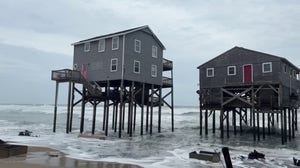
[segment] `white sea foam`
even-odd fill
[[[143,136],[139,136],[140,128],[140,108],[137,109],[136,130],[133,137],[129,137],[126,133],[126,123],[122,139],[117,138],[118,134],[109,129],[109,140],[100,140],[94,139],[78,138],[80,118],[81,112],[79,107],[74,108],[73,132],[69,134],[65,134],[65,126],[67,109],[66,106],[59,106],[58,111],[56,133],[52,133],[53,115],[54,106],[50,105],[0,105],[0,128],[1,126],[0,138],[7,141],[11,141],[24,144],[39,146],[46,146],[60,150],[66,153],[71,157],[89,160],[99,160],[137,164],[146,167],[222,167],[222,163],[213,163],[191,159],[188,158],[189,152],[203,150],[210,151],[221,150],[222,147],[227,146],[229,147],[234,167],[292,167],[292,157],[300,158],[299,147],[300,143],[298,138],[286,145],[280,145],[281,140],[280,137],[270,137],[266,136],[266,139],[254,144],[252,134],[246,134],[234,136],[232,132],[229,139],[220,140],[218,129],[215,135],[212,134],[210,129],[207,136],[199,137],[199,115],[197,107],[176,107],[174,111],[175,115],[175,132],[171,133],[171,117],[169,109],[164,107],[162,113],[162,134],[157,134],[157,109],[154,110],[153,125],[153,135],[151,136],[145,131]],[[85,116],[85,130],[90,132],[93,113],[93,108],[87,105]],[[255,149],[266,154],[266,160],[247,160],[247,154]],[[96,132],[102,132],[102,124],[103,107],[99,106],[97,109]],[[39,137],[22,137],[18,136],[18,132],[26,129],[31,131]],[[300,137],[300,133],[296,132],[296,137]],[[211,128],[211,122],[209,119],[209,128]],[[109,123],[111,128],[111,117]]]

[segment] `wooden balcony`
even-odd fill
[[[52,71],[51,78],[51,80],[53,80],[61,82],[67,82],[71,81],[74,82],[81,83],[82,79],[82,76],[80,72],[78,71],[76,71],[68,69],[63,69],[61,70],[56,70]]]
[[[163,71],[168,71],[173,69],[173,62],[169,60],[165,59],[163,59]]]
[[[168,87],[172,87],[173,86],[173,82],[172,78],[167,77],[163,77],[162,79],[162,83],[164,88]]]

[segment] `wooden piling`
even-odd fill
[[[259,111],[256,111],[257,117],[256,121],[257,119],[257,140],[260,141],[260,124],[259,119],[260,115],[259,117]]]
[[[208,111],[209,110],[205,109],[205,135],[208,135]]]
[[[92,125],[92,134],[96,133],[95,132],[95,128],[96,118],[96,111],[97,105],[95,100],[93,103],[93,112]]]
[[[288,131],[289,141],[291,141],[292,134],[291,131],[291,108],[288,108]]]
[[[144,120],[143,122],[144,116],[144,106],[145,92],[145,83],[143,83],[142,86],[142,96],[141,111],[141,125],[140,134],[143,135],[143,124]]]
[[[70,128],[70,112],[71,106],[70,108],[71,104],[70,105],[71,101],[71,88],[72,90],[71,86],[72,88],[72,84],[73,83],[69,82],[68,92],[68,96],[67,109],[67,115],[66,128],[66,132],[68,135]]]
[[[109,112],[110,102],[109,104],[110,98],[110,82],[108,79],[107,83],[106,92],[106,98],[107,96],[106,101],[106,108],[105,106],[106,110],[106,114],[105,125],[105,133],[106,137],[108,134],[108,130],[109,116]]]
[[[53,132],[56,132],[56,127],[57,113],[57,107],[58,97],[59,83],[57,80],[56,82],[55,96],[54,111],[53,126]]]
[[[262,129],[263,133],[263,139],[265,139],[265,111],[262,111],[262,121],[263,131]]]
[[[240,117],[239,119],[240,129],[241,134],[243,130],[242,128],[243,120],[242,108],[239,108],[239,113],[240,115],[239,114]]]
[[[224,129],[223,122],[224,111],[222,107],[220,114],[220,132],[221,136],[220,134],[221,138],[224,138],[224,131],[223,133]]]
[[[200,126],[200,135],[202,135],[202,119],[203,121],[202,116],[202,109],[200,105],[200,115],[199,113],[200,120],[199,118]]]
[[[159,89],[159,99],[158,114],[158,133],[162,132],[161,131],[161,113],[162,99],[161,100],[162,94],[162,86],[160,86]]]
[[[226,116],[226,120],[227,134],[227,138],[229,138],[229,111],[231,110],[226,110],[227,114]]]
[[[73,117],[74,103],[74,99],[75,97],[74,92],[75,88],[75,84],[76,83],[72,82],[71,91],[71,100],[70,105],[71,103],[70,112],[70,121],[69,128],[69,132],[72,132],[73,121]]]
[[[118,106],[119,106],[117,102],[115,105],[115,120],[114,124],[115,124],[114,128],[114,132],[118,131],[117,130],[117,126],[118,116]]]
[[[285,142],[284,135],[284,130],[283,117],[283,111],[281,108],[280,112],[281,124],[281,134],[282,144],[286,143]],[[277,116],[278,116],[278,115],[277,114]]]
[[[121,80],[120,91],[120,108],[119,112],[120,110],[119,119],[119,138],[121,138],[122,126],[122,122],[123,116],[122,111],[123,113],[123,99],[124,89],[123,82],[125,81]]]
[[[298,131],[297,121],[298,121],[297,117],[297,113],[298,109],[296,109],[295,114],[295,130]]]
[[[152,83],[151,88],[151,102],[150,117],[150,136],[152,133],[153,119],[153,107],[154,103],[153,105],[154,91],[154,86]]]
[[[271,131],[270,128],[270,124],[271,126],[270,121],[271,123],[270,118],[271,116],[269,110],[267,114],[268,122],[268,126],[267,124],[268,128],[268,134],[269,136]]]
[[[255,111],[252,107],[251,109],[252,123],[253,121],[252,125],[253,137],[254,141],[256,141],[256,134],[255,127],[256,129],[255,124]]]
[[[213,133],[215,133],[215,110],[213,110],[213,117],[212,121]]]
[[[85,109],[86,99],[85,101],[86,93],[86,89],[83,85],[82,94],[82,100],[81,115],[80,129],[80,133],[82,133],[84,129],[84,123]]]
[[[295,138],[295,121],[294,118],[295,120],[294,116],[295,117],[294,113],[295,115],[295,110],[297,109],[293,108],[292,111],[292,117],[291,115],[292,119],[292,138]]]
[[[238,134],[237,133],[236,126],[236,110],[235,108],[232,112],[232,119],[234,130],[234,135]]]

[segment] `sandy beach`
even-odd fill
[[[32,147],[28,147],[28,151],[27,154],[20,155],[14,156],[8,158],[4,158],[0,159],[0,168],[139,168],[142,166],[112,162],[89,161],[70,158],[60,151],[44,147],[38,147],[30,146]]]

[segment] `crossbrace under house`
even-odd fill
[[[199,71],[199,90],[198,90],[200,106],[200,136],[204,128],[206,136],[208,133],[208,119],[211,118],[212,122],[212,132],[215,133],[216,123],[216,112],[220,112],[220,117],[219,122],[221,138],[224,138],[224,131],[229,139],[231,129],[236,134],[238,129],[241,133],[247,129],[252,132],[254,141],[258,141],[262,138],[265,139],[265,135],[269,135],[280,132],[282,144],[295,137],[295,131],[297,131],[297,110],[299,107],[299,90],[300,86],[299,77],[299,69],[293,64],[285,58],[272,55],[239,47],[235,47],[203,64],[198,67]]]
[[[109,128],[118,133],[119,138],[126,129],[130,137],[134,133],[136,125],[137,108],[140,108],[140,134],[143,135],[145,131],[152,134],[152,129],[154,124],[158,127],[158,132],[161,132],[161,120],[162,106],[165,105],[170,109],[172,131],[174,131],[173,85],[173,62],[163,58],[163,51],[165,47],[153,32],[148,26],[143,26],[136,28],[96,37],[80,41],[73,44],[74,48],[73,69],[65,69],[52,71],[52,80],[56,81],[56,88],[54,114],[53,132],[56,132],[57,102],[59,82],[68,82],[69,86],[67,112],[66,133],[72,132],[73,107],[81,103],[80,133],[84,132],[85,108],[86,104],[90,103],[93,107],[92,134],[94,134],[96,129],[96,124],[97,106],[102,103],[104,108],[103,115],[102,129],[107,136]],[[153,111],[155,107],[158,111],[158,122],[153,123]],[[79,95],[79,100],[75,102],[75,95]]]

